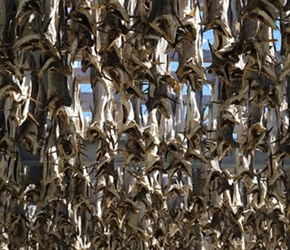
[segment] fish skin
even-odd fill
[[[152,7],[148,20],[149,25],[164,37],[169,43],[173,44],[175,41],[176,32],[177,28],[177,21],[173,14],[174,11],[169,0],[162,1],[160,0],[156,0],[155,2],[154,0]]]
[[[218,0],[210,0],[207,4],[207,10],[205,16],[205,20],[201,23],[206,25],[205,26],[205,30],[213,29],[222,35],[226,37],[231,38],[232,37],[232,33],[229,26],[229,22],[227,14],[229,7],[229,0],[224,1]]]

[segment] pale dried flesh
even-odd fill
[[[287,249],[290,245],[290,186],[289,182],[290,134],[289,122],[290,94],[290,27],[289,23],[290,1],[247,0],[20,0],[0,0],[0,249],[86,249],[90,250],[115,249]],[[91,122],[84,122],[83,101],[77,69],[87,75],[91,86]],[[204,36],[212,31],[213,41],[203,52]],[[93,149],[94,158],[88,165],[86,153]],[[265,156],[263,166],[255,164],[259,155]],[[25,163],[28,156],[34,159],[35,166]],[[170,70],[173,63],[177,64],[175,72]],[[276,47],[280,39],[282,48]]]

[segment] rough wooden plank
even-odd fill
[[[77,82],[80,83],[90,83],[90,69],[86,69],[88,70],[85,72],[82,71],[81,68],[74,68],[74,74],[77,79]],[[214,76],[208,73],[206,73],[206,77],[209,82],[214,80],[215,79]],[[176,75],[175,71],[171,71],[170,73],[177,81],[178,79]]]
[[[203,49],[203,62],[206,63],[210,63],[212,60],[211,51],[207,49]],[[178,53],[173,51],[172,51],[168,53],[170,54],[169,55],[172,62],[178,62]],[[76,55],[76,60],[81,60],[82,58],[82,57],[81,53],[80,53]]]
[[[86,140],[84,140],[84,154],[83,159],[84,165],[91,165],[96,161],[95,156],[95,151],[97,147],[97,143],[90,143]],[[39,158],[33,155],[27,153],[24,148],[21,147],[20,154],[23,159],[23,164],[28,166],[32,166],[39,167],[40,169],[36,171],[41,171],[41,165]],[[268,159],[268,154],[257,151],[255,151],[254,164],[254,169],[263,169],[266,167],[266,163]],[[227,156],[223,158],[223,162],[222,163],[224,167],[231,169],[235,168],[235,156],[233,152]],[[119,154],[116,157],[114,162],[116,167],[121,166],[125,162]],[[290,159],[285,157],[284,164],[284,170],[290,170]],[[192,161],[192,168],[199,168],[203,166],[197,161]],[[125,146],[124,144],[125,138],[121,138],[119,142],[119,148],[124,148]],[[38,172],[34,174],[41,174]],[[35,168],[31,169],[34,170]]]
[[[80,83],[90,83],[90,69],[89,69],[85,72],[82,71],[81,68],[74,68],[74,74],[77,79],[77,82]]]
[[[94,105],[93,100],[93,93],[91,92],[81,92],[81,103],[83,112],[90,112]],[[203,106],[210,103],[211,101],[211,96],[209,95],[204,95],[202,99],[202,104]],[[117,105],[118,105],[120,101],[120,97],[119,95],[115,95],[115,100]],[[183,96],[183,100],[185,106],[187,103],[187,95],[185,94]],[[142,104],[145,105],[145,102],[147,101],[142,101]]]

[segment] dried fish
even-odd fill
[[[161,1],[162,0],[157,0],[153,2],[150,14],[148,18],[148,22],[150,26],[163,36],[168,42],[172,44],[175,42],[175,38],[177,27],[177,21],[174,15],[174,10],[172,4],[174,3],[169,0]]]
[[[16,1],[0,0],[0,232],[0,249],[56,249],[246,249],[286,249],[289,244],[288,173],[287,166],[290,155],[289,118],[289,1],[283,0],[276,1],[166,0],[124,0],[78,1],[74,0]],[[82,107],[87,108],[91,102],[92,118],[84,132]],[[82,96],[91,96],[81,84],[89,80],[92,88],[92,100],[83,100]],[[281,53],[277,47],[277,35],[281,34],[282,44]],[[207,52],[206,39],[213,39]],[[276,27],[280,21],[281,33]],[[170,71],[177,66],[176,73]]]
[[[218,32],[227,37],[232,37],[232,34],[229,25],[228,15],[227,15],[230,5],[230,1],[226,0],[227,1],[214,0],[210,0],[210,1],[203,3],[208,5],[206,7],[205,18],[205,22],[204,20],[205,28],[206,30],[210,29],[214,29]]]

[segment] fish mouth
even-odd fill
[[[71,142],[69,140],[65,139],[61,139],[59,143],[59,146],[62,150],[59,151],[63,154],[63,157],[68,157],[70,158],[74,156],[75,155],[75,151],[73,147]]]
[[[25,136],[21,139],[21,143],[25,144],[26,150],[29,154],[31,154],[35,155],[37,150],[38,144],[37,140],[36,139],[36,135],[32,135],[35,136],[35,140],[32,140],[34,139],[27,137],[29,136]]]
[[[101,140],[106,141],[106,136],[103,131],[101,127],[98,123],[99,122],[95,122],[91,124],[87,131],[86,136],[88,140],[92,143],[96,141],[98,139],[103,139]]]
[[[72,104],[72,98],[69,96],[64,97],[66,98],[56,97],[52,97],[49,101],[48,99],[47,105],[51,111],[52,109],[56,115],[57,114],[58,114],[63,107],[63,106],[70,107]]]
[[[149,25],[164,37],[170,44],[174,44],[175,42],[177,27],[176,22],[172,20],[172,16],[170,15],[164,15],[164,16],[156,18],[154,21],[149,23]]]

